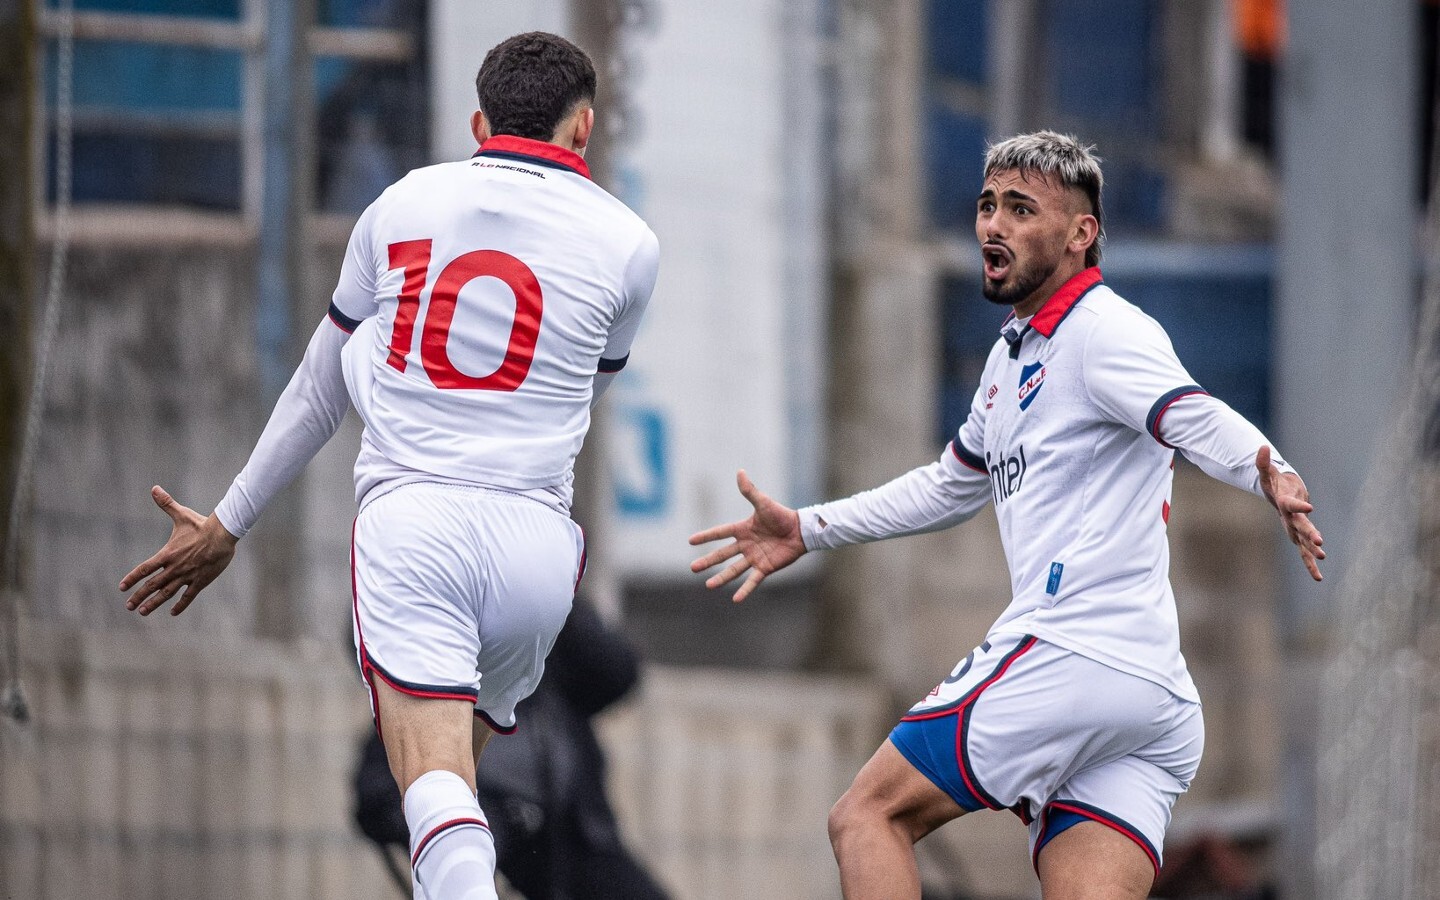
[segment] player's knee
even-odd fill
[[[829,814],[827,826],[832,845],[837,845],[846,836],[868,827],[888,824],[889,817],[886,811],[877,803],[875,798],[852,785],[832,807]]]
[[[828,835],[832,846],[838,846],[846,829],[852,826],[853,820],[853,805],[850,800],[850,793],[848,790],[832,807],[829,813],[827,824]]]

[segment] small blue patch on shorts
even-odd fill
[[[934,718],[902,721],[890,733],[890,741],[912,765],[968,812],[974,812],[988,807],[967,787],[959,768],[957,745],[959,728],[958,713]]]

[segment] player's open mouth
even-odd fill
[[[982,246],[982,256],[984,267],[984,275],[986,279],[995,281],[1003,280],[1008,273],[1012,260],[1011,252],[1001,244],[987,243]]]

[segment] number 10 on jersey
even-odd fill
[[[421,332],[421,363],[436,388],[514,391],[524,382],[533,360],[543,313],[543,299],[540,284],[531,269],[514,256],[496,250],[477,250],[460,255],[444,267],[435,281]],[[459,293],[472,279],[493,276],[508,286],[515,296],[515,314],[503,361],[495,371],[483,376],[475,376],[459,371],[449,357],[447,345]],[[405,372],[423,289],[429,276],[432,239],[399,242],[389,245],[389,269],[403,269],[404,279],[398,302],[387,362],[398,371]]]

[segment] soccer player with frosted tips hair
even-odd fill
[[[495,848],[475,793],[476,763],[490,731],[514,731],[516,704],[535,689],[584,569],[584,537],[569,516],[574,462],[589,425],[592,405],[625,362],[657,277],[658,243],[644,221],[591,181],[583,155],[594,129],[595,69],[584,52],[559,36],[534,31],[507,39],[488,52],[477,74],[478,107],[470,121],[479,149],[473,158],[415,170],[391,186],[362,214],[352,234],[332,302],[243,470],[211,516],[202,517],[156,486],[152,497],[173,519],[173,533],[162,549],[123,578],[128,608],[146,616],[172,599],[177,615],[228,565],[236,545],[270,501],[333,435],[351,401],[365,426],[355,470],[357,512],[352,539],[353,621],[358,661],[404,805],[417,898],[495,898]]]
[[[735,601],[808,551],[948,528],[993,502],[1011,575],[1012,600],[977,648],[905,715],[833,808],[828,825],[846,899],[920,898],[913,843],[948,821],[979,810],[1010,810],[1029,826],[1031,853],[1045,900],[1145,898],[1158,871],[1171,808],[1197,771],[1205,737],[1199,698],[1180,651],[1166,535],[1174,456],[1178,449],[1209,475],[1268,499],[1314,580],[1324,553],[1304,483],[1257,428],[1192,381],[1160,325],[1105,285],[1099,267],[1102,240],[1101,169],[1091,150],[1072,137],[1044,131],[1011,138],[988,148],[975,219],[986,299],[1009,308],[966,420],[937,461],[846,499],[793,511],[760,492],[742,470],[738,487],[755,509],[750,518],[697,533],[690,543],[731,540],[691,564],[695,573],[731,561],[705,583],[713,589],[743,576]]]

